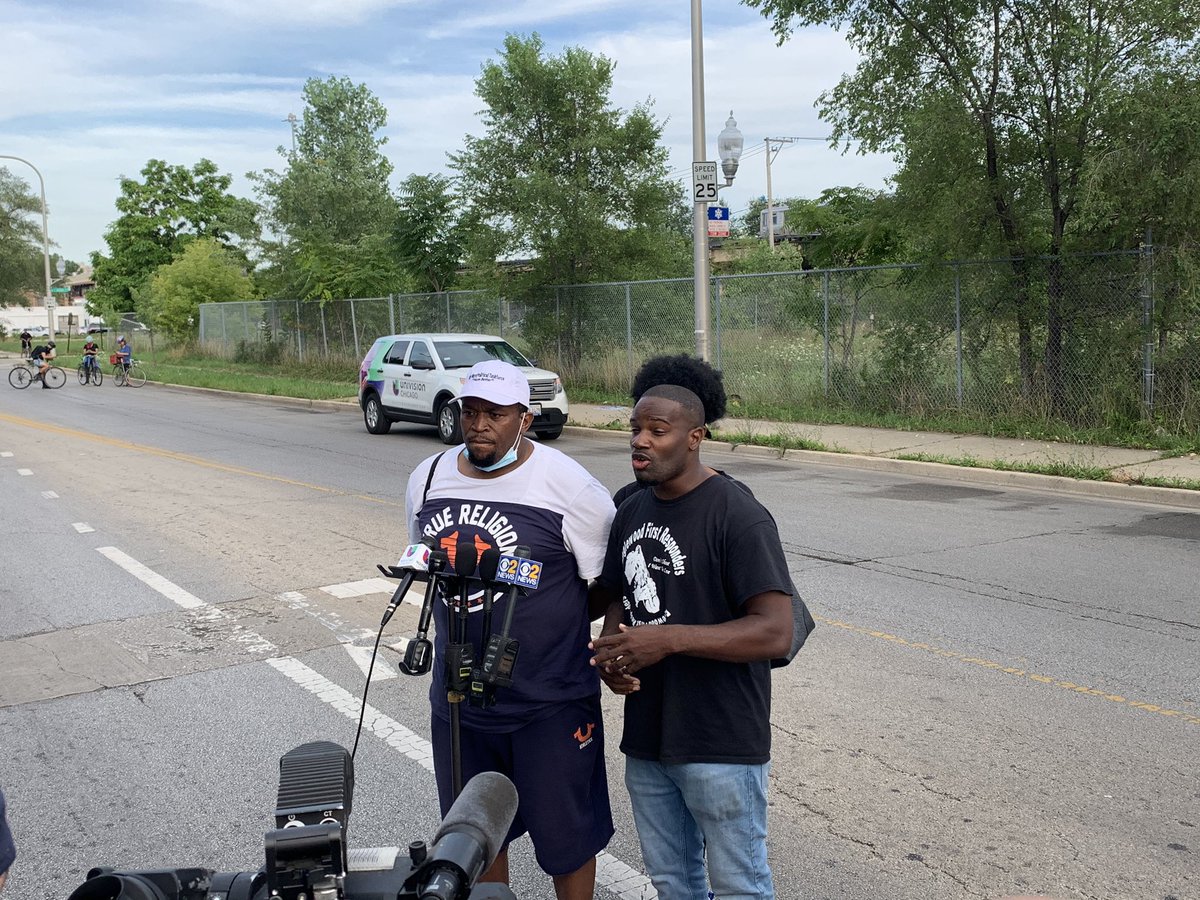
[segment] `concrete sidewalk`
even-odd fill
[[[728,417],[713,427],[714,439],[733,451],[892,470],[907,470],[937,477],[1008,484],[1039,485],[1088,494],[1200,508],[1200,454],[1167,457],[1160,451],[968,435],[960,435],[851,426],[786,423]],[[626,426],[631,409],[624,406],[602,406],[571,403],[569,424],[587,427]],[[1106,470],[1109,474],[1106,482],[995,469],[996,465],[1075,466]],[[1191,484],[1192,489],[1140,485],[1131,483],[1147,477]],[[779,436],[781,447],[752,446],[746,441],[765,436]],[[784,449],[788,443],[825,449]]]

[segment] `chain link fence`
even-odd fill
[[[1060,420],[1079,428],[1115,427],[1149,417],[1172,434],[1200,430],[1200,291],[1166,264],[1156,273],[1154,253],[1139,251],[1082,257],[1002,260],[929,266],[895,266],[715,277],[711,283],[710,358],[723,373],[733,412],[748,416],[848,409],[920,419],[950,413],[988,420]],[[501,335],[546,367],[560,372],[569,388],[625,397],[633,374],[647,357],[695,351],[693,280],[679,279],[545,288],[515,300],[473,292],[452,292],[313,303],[286,300],[202,305],[199,341],[210,352],[233,354],[242,346],[267,343],[296,358],[344,358],[348,367],[356,365],[376,336],[406,332],[478,332]]]

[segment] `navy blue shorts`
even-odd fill
[[[503,846],[526,833],[530,835],[538,864],[551,877],[571,874],[606,847],[614,832],[606,773],[600,696],[593,697],[564,703],[550,714],[512,732],[494,733],[461,728],[462,783],[483,771],[499,771],[513,781],[518,793],[518,810]],[[436,778],[443,817],[453,801],[449,721],[431,716],[431,729]]]

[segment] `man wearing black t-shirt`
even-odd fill
[[[593,641],[594,660],[606,685],[626,698],[622,751],[626,756],[626,779],[647,871],[661,900],[696,900],[710,889],[723,900],[766,900],[775,896],[766,851],[766,791],[770,752],[770,660],[788,654],[792,635],[791,580],[774,520],[747,489],[701,462],[699,452],[708,424],[724,415],[725,397],[717,373],[704,363],[684,357],[649,361],[635,380],[631,433],[632,466],[637,483],[619,492],[621,502],[610,535],[603,571],[593,592],[593,613],[606,608],[602,635]],[[665,371],[673,383],[661,382]]]

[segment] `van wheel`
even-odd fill
[[[439,437],[444,444],[451,445],[461,443],[462,439],[460,424],[459,410],[457,404],[445,400],[439,407],[437,417],[437,428]]]
[[[558,427],[535,432],[539,441],[552,441],[558,439],[561,435],[563,431],[563,426],[558,426]]]
[[[378,396],[372,393],[366,399],[363,409],[365,426],[369,433],[377,435],[388,434],[392,423],[385,414]]]

